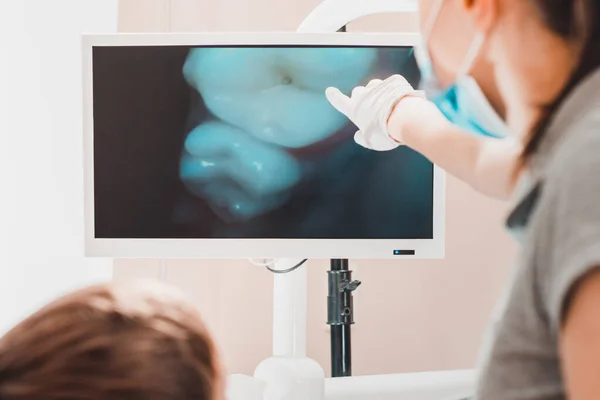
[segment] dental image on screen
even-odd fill
[[[390,152],[374,152],[361,147],[352,140],[357,128],[329,104],[324,95],[326,87],[335,86],[348,95],[354,87],[398,73],[403,75],[416,87],[419,78],[410,47],[262,47],[117,46],[93,48],[94,202],[95,238],[178,238],[359,239],[433,239],[433,165],[423,157],[404,146]]]

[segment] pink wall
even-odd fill
[[[505,205],[480,197],[462,183],[450,178],[448,185],[447,224],[447,258],[442,261],[359,261],[351,263],[357,279],[364,281],[355,298],[357,323],[353,329],[354,373],[371,374],[465,368],[473,366],[483,329],[515,253],[515,247],[502,228]],[[174,260],[167,262],[167,280],[185,289],[200,308],[222,348],[230,372],[251,373],[258,362],[270,355],[271,341],[272,276],[267,272],[242,260]],[[120,31],[206,31],[293,30],[319,1],[315,0],[224,0],[214,1],[184,0],[120,0]],[[329,338],[326,324],[326,272],[329,262],[316,260],[309,265],[308,354],[329,370]],[[352,24],[349,30],[410,31],[415,30],[415,18],[410,15],[386,15],[366,18]],[[115,260],[115,280],[132,279],[140,277],[158,277],[160,262],[156,260]]]

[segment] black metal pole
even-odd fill
[[[330,265],[330,270],[328,273],[328,323],[331,329],[331,369],[332,377],[346,377],[352,375],[351,340],[351,325],[354,324],[354,313],[352,292],[359,286],[361,282],[352,280],[352,273],[348,267],[348,260],[344,259],[332,259]]]
[[[331,371],[332,377],[347,377],[352,376],[351,336],[351,325],[335,325],[337,326],[331,326]]]

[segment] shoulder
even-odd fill
[[[536,229],[538,266],[543,272],[540,276],[546,310],[554,327],[558,329],[562,322],[565,303],[576,282],[600,264],[600,114],[588,113],[564,131],[549,155],[544,173],[539,208],[538,229]]]

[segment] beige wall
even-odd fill
[[[502,229],[504,205],[483,198],[458,181],[450,178],[448,186],[447,225],[447,258],[442,261],[363,261],[351,263],[357,278],[364,282],[356,294],[356,324],[353,329],[354,374],[371,374],[463,368],[472,368],[485,323],[514,256],[515,248]],[[258,362],[271,354],[271,338],[272,276],[267,272],[242,260],[174,260],[167,262],[167,280],[185,289],[197,304],[217,338],[231,372],[251,373]],[[206,31],[293,30],[320,0],[170,0],[120,0],[120,31]],[[329,338],[326,324],[326,279],[327,261],[311,261],[309,272],[308,353],[329,371]],[[415,30],[415,21],[411,15],[386,15],[366,18],[351,25],[349,30]],[[142,277],[159,277],[160,264],[159,260],[115,260],[115,279],[121,280]]]

